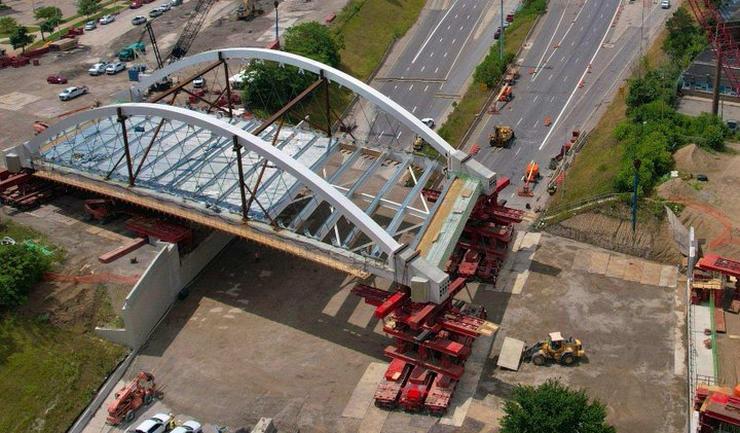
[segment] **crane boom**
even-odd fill
[[[215,2],[215,0],[198,0],[193,12],[188,20],[182,33],[176,42],[172,50],[166,59],[165,63],[169,60],[176,60],[185,56],[189,50],[195,38],[200,30],[211,7]]]

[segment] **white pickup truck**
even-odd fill
[[[85,94],[88,93],[88,86],[73,86],[65,89],[58,95],[61,101],[65,101],[70,100]]]

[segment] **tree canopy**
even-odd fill
[[[87,16],[93,14],[97,12],[102,8],[98,0],[77,0],[77,11],[79,15]]]
[[[21,26],[14,29],[9,36],[10,44],[14,49],[21,48],[25,51],[25,47],[30,44],[34,40],[35,36],[29,33],[26,27]]]
[[[339,67],[341,61],[340,54],[340,50],[344,47],[341,39],[330,29],[326,26],[314,21],[299,24],[289,28],[285,33],[285,41],[284,46],[286,51],[316,60],[332,67]]]
[[[62,18],[62,13],[61,9],[55,6],[45,6],[39,8],[35,10],[34,15],[35,19],[39,21],[45,21],[54,20],[60,22]]]
[[[590,401],[584,390],[571,390],[555,380],[549,380],[538,387],[519,385],[514,389],[512,398],[503,405],[505,414],[501,421],[500,433],[616,433],[615,428],[606,423],[606,407],[598,401]]]
[[[677,9],[671,17],[666,21],[666,27],[668,34],[663,43],[663,49],[671,58],[675,62],[682,66],[687,66],[694,57],[705,49],[707,45],[706,37],[702,29],[698,26],[685,8],[682,7]]]
[[[15,18],[8,16],[0,17],[0,33],[9,34],[13,32],[13,30],[19,26],[18,22]]]

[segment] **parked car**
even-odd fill
[[[510,23],[514,21],[514,13],[509,13],[508,15],[507,13],[505,20]]]
[[[668,0],[662,0],[660,6],[663,9],[669,9],[671,6],[670,1]]]
[[[143,0],[143,3],[148,4],[149,4],[155,1],[153,0]]]
[[[202,433],[202,428],[201,424],[194,420],[190,420],[185,422],[180,426],[175,427],[170,433]]]
[[[141,7],[142,7],[143,4],[138,0],[133,0],[129,7],[131,9],[137,9]]]
[[[86,94],[88,90],[87,86],[72,86],[74,87],[69,87],[63,90],[58,96],[61,101],[67,101]]]
[[[89,75],[94,76],[100,75],[104,74],[108,65],[108,62],[102,61],[92,65],[88,70]]]
[[[423,123],[428,127],[432,130],[435,126],[435,122],[433,118],[422,118],[421,121]]]
[[[144,24],[147,22],[147,18],[143,16],[135,16],[131,21],[133,25],[139,25]]]
[[[161,12],[166,12],[170,10],[171,9],[171,5],[168,3],[164,3],[158,7],[160,8],[159,9],[163,11]]]
[[[47,83],[52,84],[65,84],[68,82],[67,78],[59,74],[53,74],[55,75],[51,75],[46,78]]]
[[[163,413],[158,413],[139,424],[134,431],[136,433],[163,433],[167,430],[168,424],[172,418],[170,415]]]
[[[203,88],[205,85],[205,80],[202,76],[195,79],[194,79],[192,83],[194,88]]]
[[[94,21],[89,21],[85,23],[84,28],[85,31],[89,31],[93,30],[97,28],[96,22]]]
[[[171,7],[172,6],[178,6],[182,5],[182,0],[170,0]]]
[[[156,8],[152,10],[148,14],[150,18],[155,18],[161,16],[163,13],[161,9],[157,8]]]
[[[108,65],[105,70],[107,75],[113,75],[126,69],[126,67],[125,63],[119,62],[115,62]]]
[[[105,15],[99,19],[99,23],[102,25],[106,25],[115,21],[115,17],[112,15]]]
[[[494,39],[498,40],[499,39],[501,35],[502,29],[501,27],[498,27],[494,34]]]

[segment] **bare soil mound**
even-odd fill
[[[652,216],[646,217],[641,215],[640,222],[633,236],[629,214],[629,207],[621,203],[611,203],[602,208],[598,208],[592,211],[574,216],[557,224],[550,226],[546,229],[550,233],[594,245],[603,248],[664,263],[675,264],[680,263],[681,256],[678,248],[672,238],[669,226],[665,218],[659,218]]]
[[[676,168],[681,171],[692,173],[701,173],[718,171],[722,164],[720,155],[714,155],[701,148],[695,144],[690,144],[677,150],[674,154],[674,160],[676,164]]]

